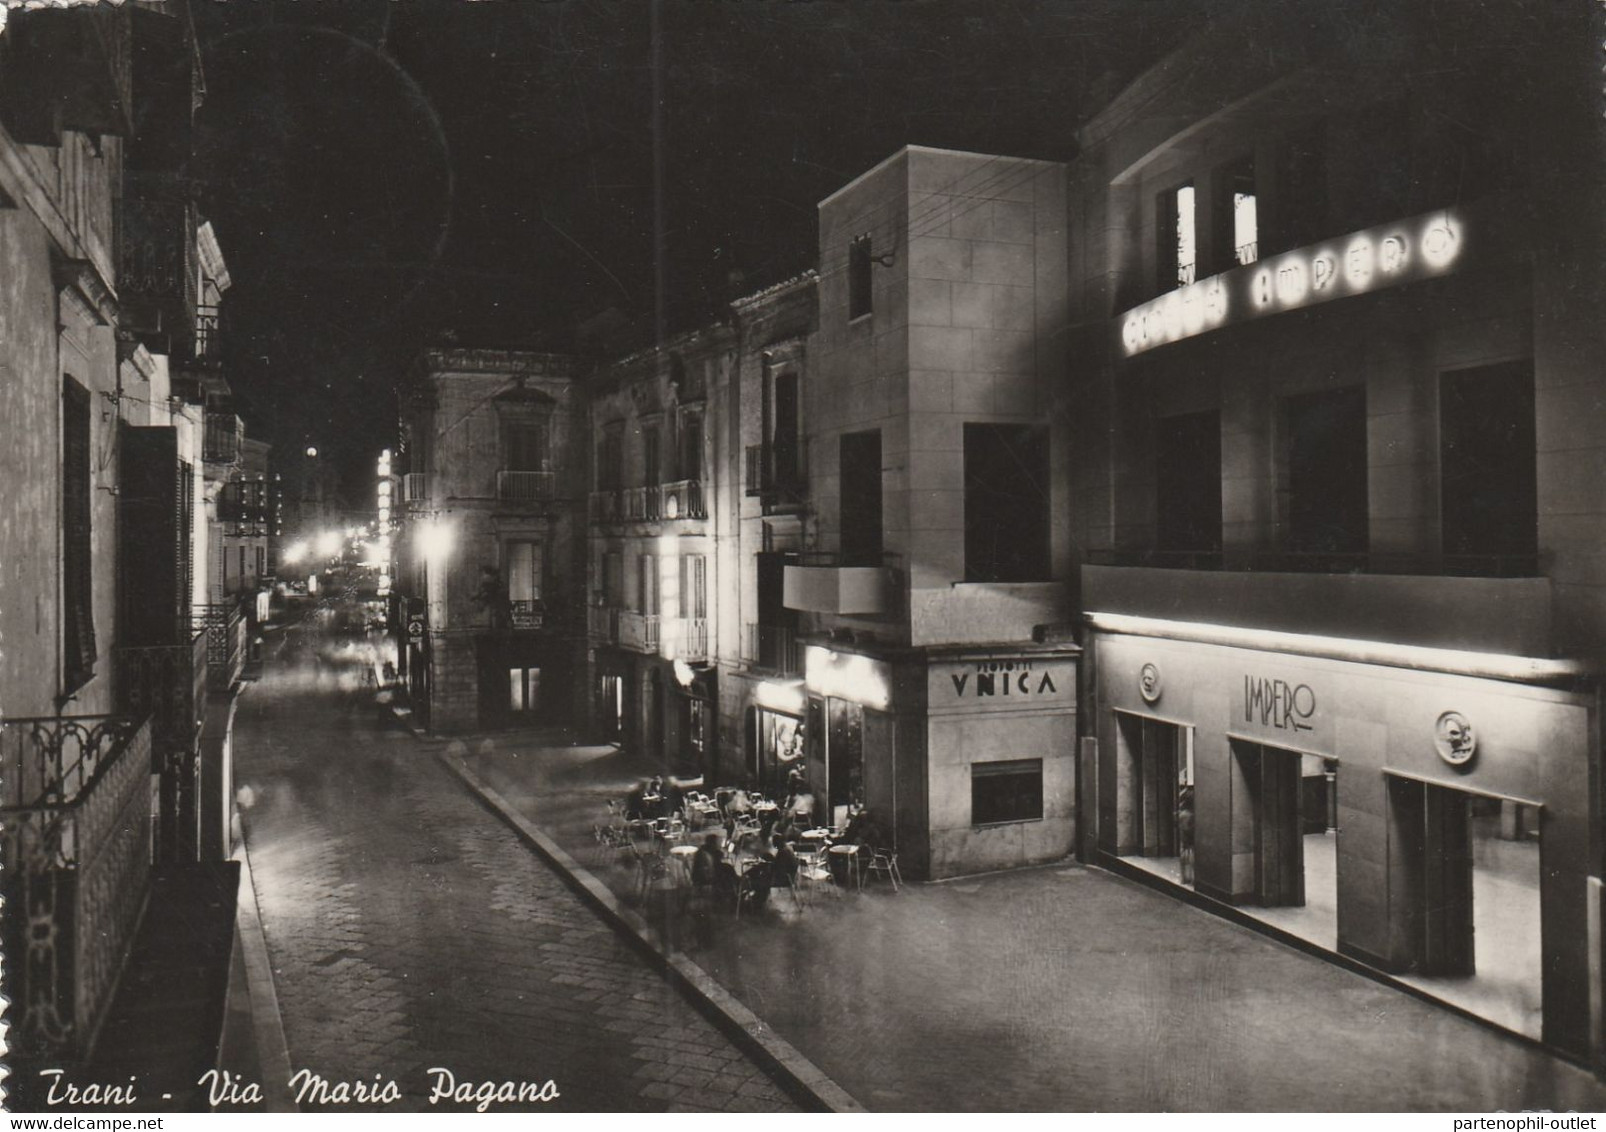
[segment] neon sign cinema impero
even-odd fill
[[[1286,253],[1187,285],[1132,309],[1119,319],[1121,340],[1127,356],[1254,317],[1424,279],[1448,272],[1462,255],[1462,221],[1454,211],[1440,210],[1426,215],[1357,232]]]

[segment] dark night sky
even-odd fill
[[[314,441],[355,481],[393,436],[396,379],[413,351],[450,330],[462,343],[568,346],[575,323],[612,306],[633,317],[647,334],[693,327],[730,299],[812,265],[817,201],[906,142],[1062,160],[1074,155],[1073,131],[1085,112],[1177,37],[1191,0],[569,0],[246,2],[196,6],[208,85],[198,146],[205,204],[232,269],[225,356],[251,430],[285,452]]]

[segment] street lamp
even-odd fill
[[[318,537],[317,547],[319,554],[325,557],[334,557],[338,555],[342,546],[342,536],[340,531],[326,531]]]
[[[451,529],[447,524],[432,520],[424,523],[419,527],[415,537],[415,550],[430,563],[435,564],[444,559],[451,551],[454,539]]]

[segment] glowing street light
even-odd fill
[[[420,526],[415,536],[415,550],[430,563],[438,563],[451,553],[454,540],[451,528],[443,522],[429,521]]]
[[[325,557],[333,557],[339,554],[343,541],[341,531],[326,531],[318,537],[317,547],[319,554]]]
[[[282,557],[286,564],[294,565],[302,561],[306,556],[308,549],[307,542],[303,540],[293,543],[284,550]]]

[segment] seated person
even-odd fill
[[[793,815],[795,821],[804,828],[812,828],[814,819],[815,803],[815,796],[805,790],[789,797],[785,808]]]
[[[627,820],[639,820],[647,817],[645,797],[648,792],[648,783],[644,780],[636,785],[627,795],[624,804],[624,815]]]
[[[716,895],[731,897],[736,893],[736,874],[731,865],[725,861],[718,834],[711,833],[705,837],[703,843],[693,856],[691,873],[694,889],[712,890]]]
[[[795,820],[792,811],[788,810],[780,812],[770,831],[771,837],[789,843],[798,839],[801,834],[801,830]]]
[[[770,863],[775,880],[783,878],[788,881],[795,881],[799,865],[798,859],[790,844],[781,835],[777,834],[772,836],[769,846],[763,854],[764,859]]]
[[[749,866],[740,878],[739,899],[747,899],[751,904],[761,906],[766,903],[774,882],[773,866],[769,860],[761,859]]]

